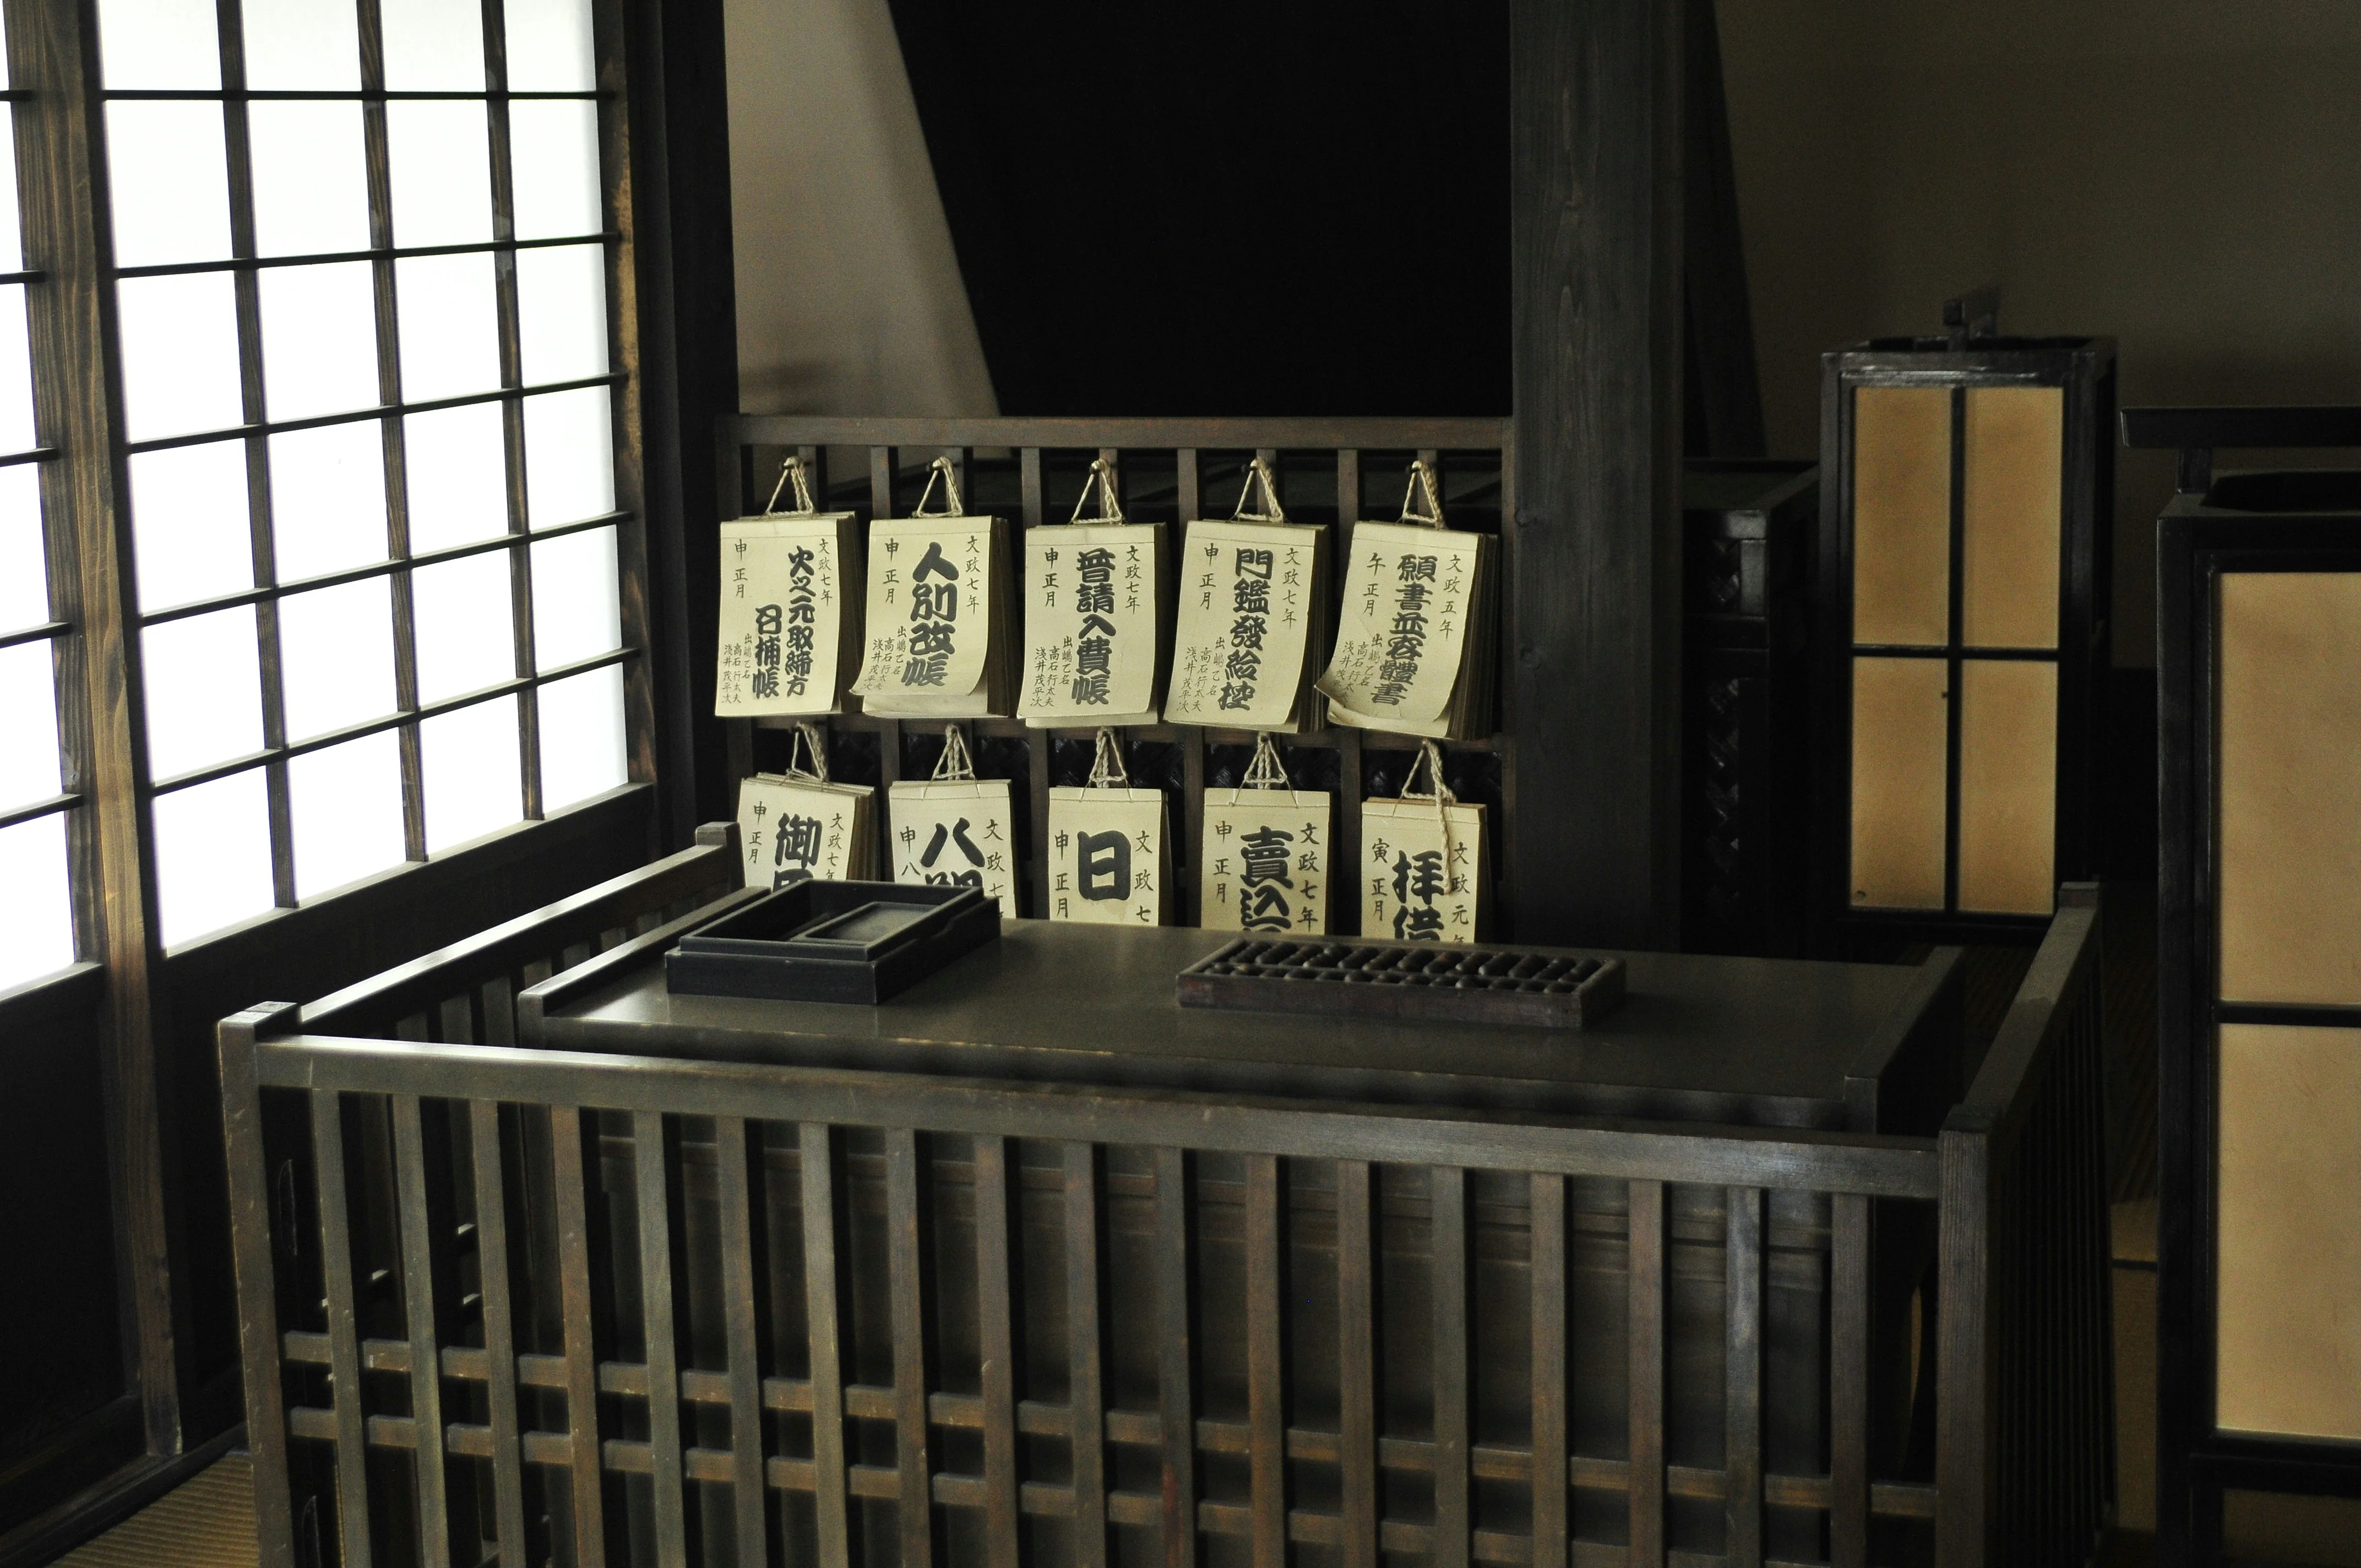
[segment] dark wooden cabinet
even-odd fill
[[[1864,954],[1898,941],[2032,940],[2051,915],[2057,885],[2096,872],[2094,761],[2108,665],[2115,350],[2112,339],[1971,336],[1964,327],[1951,337],[1879,339],[1823,356],[1822,473],[1825,489],[1817,564],[1815,910],[1821,951]]]
[[[2131,444],[2180,449],[2182,488],[2159,523],[2160,784],[2159,950],[2158,1518],[2160,1561],[2181,1566],[2268,1555],[2240,1541],[2242,1520],[2274,1493],[2361,1498],[2361,1341],[2352,1317],[2361,1276],[2361,472],[2212,472],[2213,449],[2361,445],[2361,410],[2131,410],[2124,419]]]
[[[1809,809],[1809,576],[1818,499],[1817,469],[1807,463],[1757,460],[1691,460],[1684,490],[1684,949],[1699,952],[1794,956],[1804,951]]]

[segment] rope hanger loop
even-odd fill
[[[1115,489],[1114,465],[1102,456],[1093,460],[1088,478],[1069,520],[1069,525],[1087,522],[1121,524],[1127,521]],[[1086,519],[1082,515],[1085,507],[1091,503],[1096,498],[1098,516]]]
[[[1112,728],[1103,727],[1096,731],[1093,763],[1088,781],[1090,787],[1098,789],[1128,788],[1130,784],[1115,731]]]
[[[786,773],[790,777],[824,784],[830,781],[825,742],[817,725],[809,722],[798,722],[796,727],[791,740]],[[808,756],[808,767],[798,762],[799,755]]]
[[[1268,462],[1257,455],[1250,464],[1232,521],[1283,524],[1288,521],[1280,500],[1277,477]],[[1255,511],[1246,510],[1258,484],[1261,491],[1263,510]]]
[[[958,517],[965,515],[962,499],[959,489],[956,467],[951,458],[946,455],[939,455],[932,461],[927,485],[910,516],[914,518],[942,517]],[[932,498],[938,482],[943,487],[946,499],[945,510],[934,513],[927,510],[927,503]]]
[[[817,513],[818,508],[808,485],[807,466],[800,455],[791,453],[785,458],[778,481],[765,505],[763,515],[810,516]],[[791,483],[793,488],[795,504],[783,511],[777,502]]]
[[[1446,528],[1436,477],[1432,466],[1422,459],[1413,460],[1408,470],[1409,479],[1399,521],[1405,524],[1417,524],[1439,530]],[[1422,490],[1424,511],[1418,510],[1422,500]]]
[[[972,782],[976,778],[972,757],[961,731],[956,724],[946,726],[944,747],[931,777],[934,782]]]

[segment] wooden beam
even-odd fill
[[[1512,930],[1520,941],[1668,948],[1677,944],[1683,297],[1685,6],[1681,0],[1511,0],[1510,62],[1516,638],[1510,659],[1510,784],[1522,810],[1503,847],[1518,867]]]
[[[102,1037],[126,1378],[140,1399],[147,1447],[153,1456],[181,1451],[180,1349],[186,1342],[186,1293],[173,1290],[172,1258],[180,1247],[175,1157],[161,1107],[171,1102],[153,1030],[158,958],[149,822],[137,786],[146,765],[140,650],[124,460],[113,429],[115,290],[101,269],[109,247],[95,43],[83,33],[91,13],[65,0],[7,8],[13,84],[34,96],[16,116],[27,261],[47,271],[28,311],[38,439],[78,456],[43,465],[41,486],[57,614],[79,626],[60,661],[60,707],[70,783],[87,795],[71,817],[78,938],[82,957],[103,960],[108,974]]]

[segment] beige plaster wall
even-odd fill
[[[1817,454],[1818,352],[1869,335],[1935,330],[1944,297],[1990,280],[2001,285],[2005,331],[2117,335],[2125,403],[2361,401],[2361,5],[2338,0],[1719,0],[1732,135],[1771,444],[1780,455]],[[2153,663],[2153,521],[2172,488],[2168,455],[2124,453],[2119,471],[2116,663]]]
[[[988,416],[998,412],[885,0],[725,0],[741,405],[746,411]]]

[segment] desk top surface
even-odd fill
[[[1929,1007],[1928,973],[1910,967],[1647,953],[1626,953],[1628,1000],[1615,1014],[1584,1031],[1455,1023],[1419,1023],[1180,1007],[1175,976],[1235,935],[1191,928],[1132,929],[1007,919],[1003,938],[878,1006],[670,994],[657,946],[617,971],[552,987],[544,1014],[525,1043],[554,1048],[1033,1080],[1794,1126],[1875,1130],[1873,1086]]]

